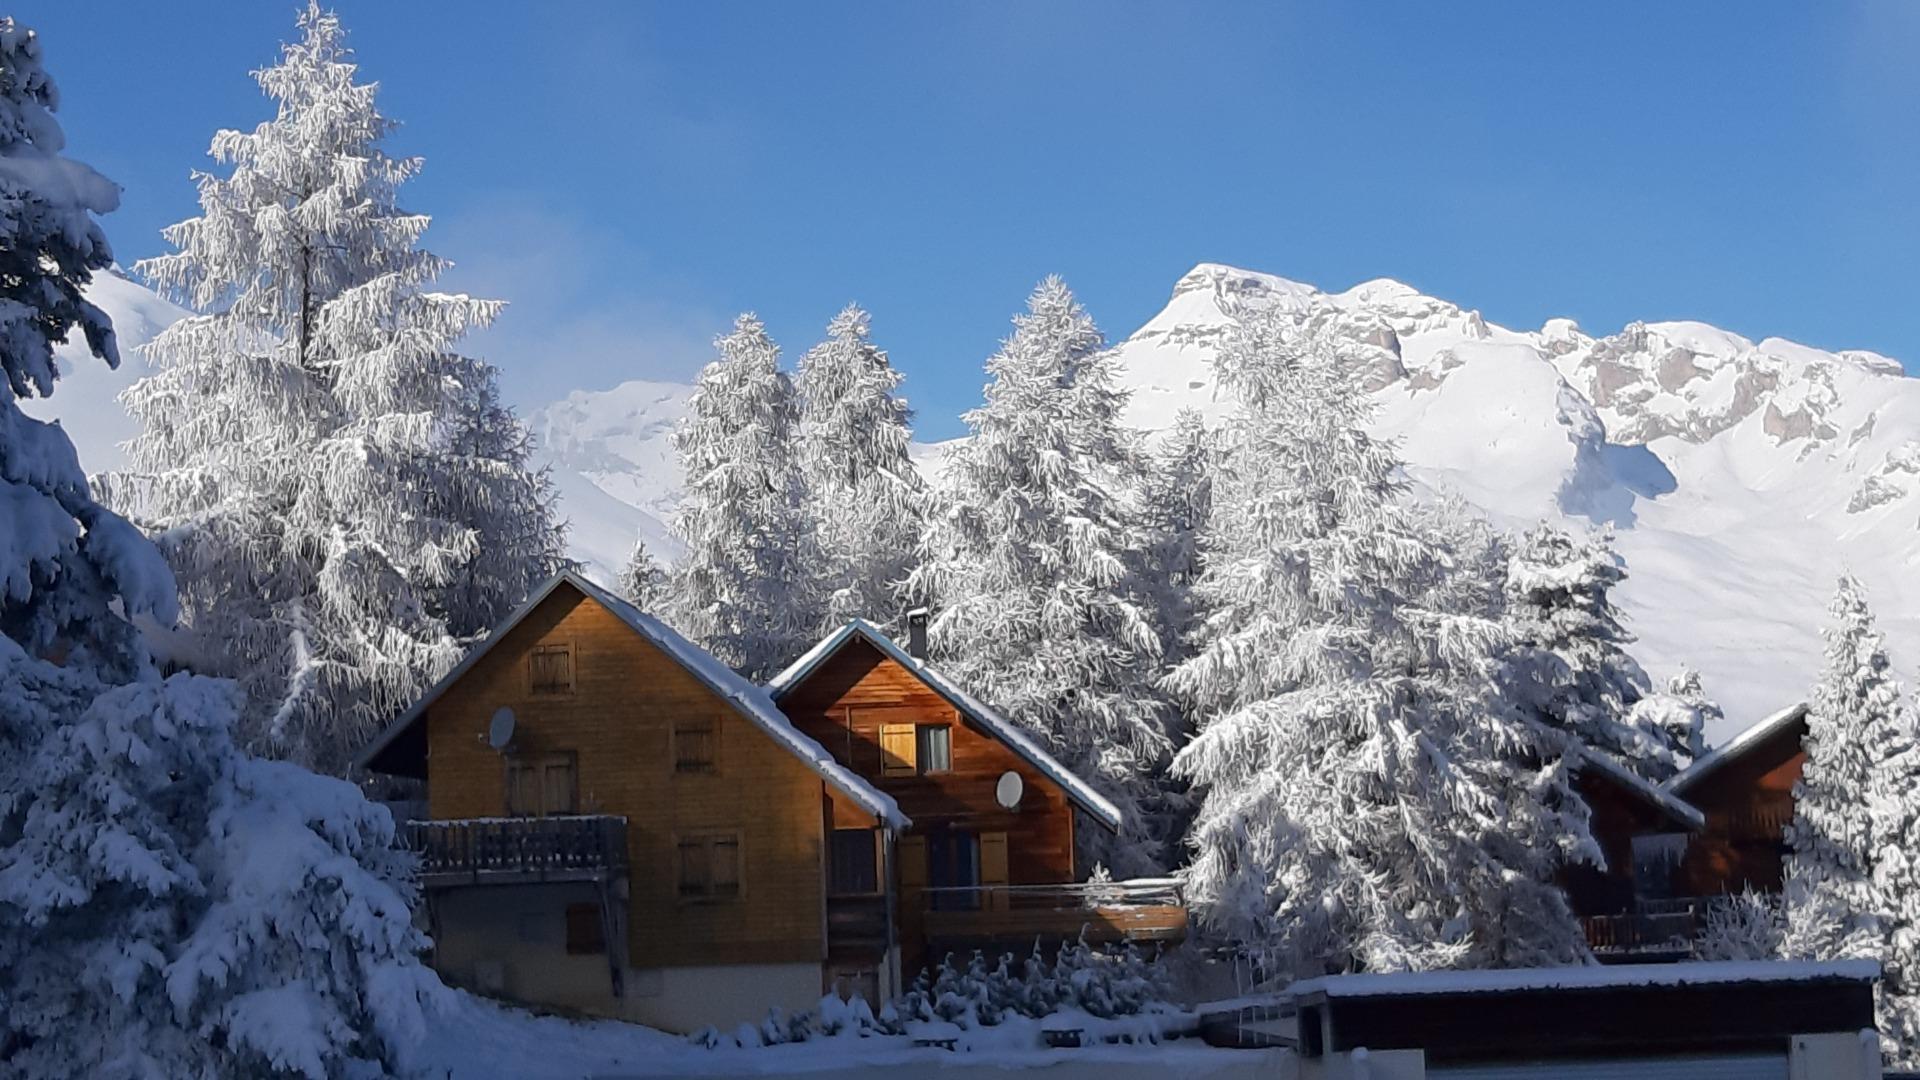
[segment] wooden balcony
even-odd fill
[[[534,818],[496,818],[408,821],[402,830],[406,846],[420,855],[421,884],[428,888],[485,884],[515,884],[553,882],[603,882],[627,872],[626,818],[602,815],[571,815]]]
[[[1584,917],[1581,921],[1589,947],[1603,961],[1644,960],[1688,955],[1700,927],[1702,903],[1694,898],[1641,901],[1633,911]]]
[[[1141,879],[1132,881],[1047,885],[1006,885],[918,889],[918,913],[923,936],[931,942],[1032,943],[1036,938],[1067,939],[1083,936],[1090,943],[1137,942],[1178,942],[1187,936],[1188,915],[1178,882],[1172,879]]]

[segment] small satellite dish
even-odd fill
[[[1019,774],[1013,771],[1007,771],[999,777],[995,790],[995,797],[999,805],[1008,810],[1017,810],[1025,787]]]
[[[504,751],[510,743],[515,732],[516,718],[510,707],[502,707],[493,714],[489,726],[487,740],[490,746],[497,751]]]

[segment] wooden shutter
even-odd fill
[[[897,841],[896,854],[899,867],[899,883],[902,890],[924,888],[928,881],[928,858],[926,838],[920,835],[901,836]]]
[[[507,815],[512,816],[534,816],[540,814],[540,770],[534,763],[511,759],[507,766]]]
[[[601,954],[606,951],[604,928],[601,909],[598,903],[569,904],[565,909],[566,935],[566,950],[569,955]]]
[[[571,753],[554,755],[543,760],[541,764],[543,782],[542,813],[547,814],[572,814],[576,812],[576,792],[574,758]]]
[[[987,832],[979,834],[980,884],[984,886],[1003,886],[1009,883],[1007,834],[1003,832]],[[993,910],[1006,910],[1009,895],[1003,890],[987,892],[988,907]]]
[[[537,645],[529,657],[529,690],[535,694],[571,694],[574,689],[574,679],[571,643]]]
[[[917,770],[917,745],[916,726],[912,724],[883,724],[880,730],[882,776],[914,775]]]

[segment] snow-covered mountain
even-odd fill
[[[1920,660],[1920,386],[1888,358],[1865,352],[1828,352],[1776,339],[1756,342],[1697,322],[1636,323],[1611,336],[1593,337],[1565,319],[1525,332],[1488,323],[1477,313],[1384,279],[1335,293],[1264,274],[1204,263],[1177,282],[1168,306],[1118,346],[1134,393],[1127,417],[1145,430],[1164,429],[1183,406],[1224,418],[1232,404],[1215,396],[1211,355],[1235,304],[1311,305],[1333,310],[1359,344],[1381,407],[1379,429],[1400,439],[1413,476],[1425,490],[1453,490],[1505,525],[1521,527],[1543,517],[1581,525],[1611,525],[1630,576],[1618,597],[1640,639],[1633,652],[1659,678],[1685,663],[1696,666],[1729,715],[1715,742],[1806,693],[1819,667],[1825,604],[1843,567],[1866,580],[1899,663]],[[689,405],[690,385],[635,380],[604,391],[577,391],[526,415],[561,493],[574,555],[609,581],[641,536],[664,558],[678,553],[667,527],[682,491],[668,436]],[[131,425],[112,397],[144,368],[134,348],[181,312],[124,277],[102,276],[90,295],[114,316],[126,358],[119,372],[79,359],[51,402],[27,403],[36,414],[61,417],[92,471],[116,467]],[[945,443],[916,446],[916,460],[931,471]]]
[[[1146,429],[1162,428],[1185,406],[1223,417],[1232,403],[1216,398],[1209,359],[1236,303],[1330,308],[1369,350],[1369,374],[1381,402],[1380,431],[1398,437],[1414,478],[1426,488],[1454,490],[1504,524],[1521,527],[1541,517],[1613,528],[1630,576],[1618,597],[1639,640],[1632,652],[1657,678],[1692,663],[1728,711],[1727,729],[1708,733],[1716,742],[1807,693],[1819,667],[1826,603],[1843,568],[1866,581],[1898,662],[1920,660],[1920,497],[1920,385],[1886,357],[1864,352],[1828,352],[1773,338],[1758,343],[1697,322],[1636,323],[1611,336],[1592,337],[1567,320],[1552,320],[1537,331],[1513,331],[1487,322],[1477,313],[1382,279],[1333,294],[1280,278],[1207,263],[1182,278],[1168,307],[1119,346],[1135,391],[1128,418]]]

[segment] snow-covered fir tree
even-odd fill
[[[1116,362],[1092,320],[1058,278],[1048,278],[1033,293],[1013,332],[989,362],[985,405],[965,414],[972,435],[943,464],[942,504],[931,513],[912,589],[934,608],[928,641],[940,665],[962,685],[1040,736],[1053,751],[1120,801],[1134,833],[1113,844],[1095,828],[1080,830],[1084,857],[1132,874],[1159,860],[1152,808],[1159,795],[1158,775],[1170,749],[1171,708],[1154,684],[1164,650],[1154,605],[1158,594],[1147,577],[1150,538],[1132,494],[1140,489],[1141,452],[1118,418],[1126,395],[1116,384]]]
[[[1911,730],[1911,722],[1860,584],[1849,576],[1842,578],[1829,611],[1835,623],[1826,629],[1825,666],[1810,703],[1804,747],[1807,757],[1794,792],[1795,814],[1786,836],[1789,848],[1786,889],[1787,950],[1791,955],[1827,959],[1858,956],[1877,957],[1886,923],[1873,881],[1876,845],[1870,808],[1883,783],[1883,760],[1898,744],[1899,732]]]
[[[663,612],[670,598],[670,578],[644,542],[639,540],[635,546],[617,581],[617,592],[641,610],[650,614]]]
[[[1664,690],[1650,694],[1635,703],[1629,722],[1631,726],[1643,731],[1656,732],[1670,749],[1676,766],[1682,770],[1705,753],[1705,732],[1720,721],[1724,715],[1718,704],[1706,695],[1699,673],[1691,667],[1683,666],[1668,682]]]
[[[136,266],[156,285],[198,312],[161,332],[147,350],[158,372],[129,388],[123,399],[144,430],[129,444],[130,472],[110,480],[106,494],[160,537],[180,582],[188,624],[219,673],[236,676],[247,693],[242,735],[250,746],[327,769],[340,768],[371,732],[458,658],[461,635],[483,629],[558,563],[559,545],[546,481],[527,470],[525,434],[496,398],[493,369],[453,352],[462,335],[495,319],[501,303],[428,290],[447,263],[417,246],[429,220],[397,205],[398,190],[422,167],[419,158],[391,158],[380,147],[394,125],[375,106],[375,85],[360,83],[338,19],[311,4],[299,18],[300,38],[255,78],[277,105],[275,117],[250,131],[221,131],[210,149],[229,175],[198,175],[201,214],[164,231],[176,250]]]
[[[1198,410],[1181,409],[1151,458],[1144,488],[1144,514],[1152,540],[1150,577],[1161,589],[1156,605],[1171,659],[1181,659],[1195,626],[1191,590],[1200,570],[1199,537],[1211,510],[1213,477],[1220,454],[1218,433],[1209,429]]]
[[[811,349],[799,363],[797,385],[801,405],[799,451],[809,520],[816,542],[814,591],[822,604],[823,631],[857,616],[884,626],[897,620],[903,586],[916,557],[926,496],[925,485],[909,456],[911,410],[896,392],[902,378],[870,338],[868,313],[850,304],[829,323],[827,340]]]
[[[182,674],[161,679],[127,616],[145,615],[167,624],[176,612],[173,579],[161,554],[133,527],[96,503],[63,429],[22,415],[16,400],[54,390],[52,347],[77,331],[97,359],[118,363],[112,328],[81,290],[112,258],[93,215],[114,209],[119,189],[84,165],[62,158],[56,91],[42,66],[40,40],[9,18],[0,18],[0,223],[0,387],[0,681],[0,1060],[7,1075],[36,1080],[81,1076],[104,1078],[379,1075],[398,1071],[439,983],[417,960],[424,941],[411,925],[405,858],[393,849],[391,818],[347,784],[239,754],[228,735],[238,709],[234,684]]]
[[[1606,535],[1580,539],[1544,523],[1525,533],[1513,551],[1507,575],[1507,611],[1522,652],[1515,658],[1536,685],[1540,708],[1550,722],[1575,735],[1588,746],[1610,753],[1654,780],[1665,780],[1691,759],[1664,725],[1643,723],[1634,708],[1650,691],[1650,679],[1625,650],[1634,637],[1625,629],[1609,594],[1626,577]]]
[[[720,357],[701,371],[686,419],[672,437],[685,475],[685,497],[673,527],[687,549],[674,574],[673,625],[724,662],[754,679],[767,677],[812,645],[820,620],[811,585],[807,524],[795,444],[798,410],[793,384],[778,367],[779,350],[757,317],[743,313],[729,333],[715,340]]]
[[[1573,791],[1567,738],[1502,696],[1496,672],[1511,639],[1496,617],[1499,585],[1486,529],[1436,536],[1447,516],[1408,507],[1393,448],[1367,434],[1370,401],[1355,381],[1348,343],[1320,314],[1303,323],[1285,311],[1244,310],[1230,329],[1214,362],[1221,384],[1240,399],[1214,494],[1197,600],[1205,614],[1199,653],[1175,669],[1168,681],[1196,713],[1200,731],[1174,762],[1203,795],[1185,880],[1201,923],[1282,973],[1564,963],[1585,955],[1580,931],[1554,878],[1564,861],[1595,857],[1584,804]]]
[[[1883,974],[1878,987],[1878,1026],[1889,1067],[1910,1070],[1920,1069],[1920,851],[1914,840],[1920,836],[1920,733],[1914,726],[1920,722],[1920,710],[1910,705],[1896,718],[1895,743],[1884,752],[1871,795],[1869,822],[1874,841],[1872,883],[1879,902],[1885,944],[1879,955]]]

